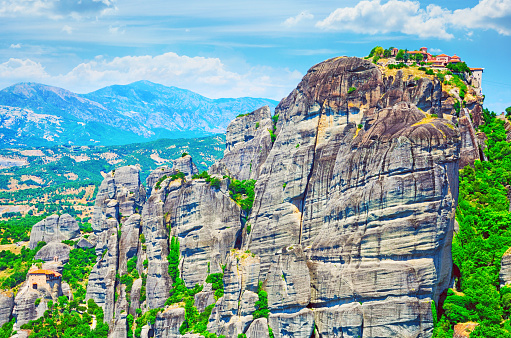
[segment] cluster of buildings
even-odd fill
[[[428,62],[428,67],[440,69],[444,69],[448,64],[452,64],[461,63],[462,61],[459,56],[455,55],[451,56],[444,54],[434,56],[428,52],[428,47],[422,47],[416,51],[407,51],[408,54],[415,56],[418,54],[422,54],[424,62]],[[482,82],[482,75],[485,68],[470,68],[471,72],[472,72],[473,86],[480,89]],[[399,51],[398,47],[391,50],[391,56],[396,57]]]
[[[435,56],[428,52],[428,47],[422,47],[417,51],[407,51],[407,53],[415,56],[418,54],[423,54],[423,60],[431,64],[431,67],[435,67],[442,68],[446,67],[448,63],[453,63],[453,64],[462,62],[459,56],[455,55],[451,56],[444,54],[442,54]],[[392,56],[396,57],[400,49],[394,48],[391,53]]]

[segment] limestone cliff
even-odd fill
[[[54,242],[60,242],[64,240],[69,240],[77,237],[80,233],[79,227],[77,222],[73,217],[68,214],[65,214],[60,216],[56,215],[50,216],[34,225],[31,232],[29,247],[32,249],[37,246],[38,242],[43,241],[47,243]]]
[[[210,169],[209,176],[194,176],[197,169],[188,155],[176,160],[173,168],[159,167],[147,179],[147,188],[141,185],[137,167],[123,167],[107,175],[99,189],[92,222],[98,261],[89,278],[86,298],[93,298],[104,310],[114,338],[126,335],[126,314],[138,316],[135,310],[160,309],[153,323],[144,323],[141,336],[176,337],[187,315],[182,303],[165,305],[174,283],[169,266],[172,237],[179,241],[179,277],[187,287],[203,286],[194,297],[196,309],[212,311],[207,326],[209,332],[230,337],[243,333],[252,337],[296,337],[430,337],[432,333],[432,301],[437,301],[451,281],[451,244],[458,191],[458,172],[461,153],[465,154],[464,162],[469,163],[479,156],[479,145],[470,132],[478,123],[479,100],[470,101],[461,117],[456,114],[450,94],[435,77],[416,78],[401,71],[389,74],[367,60],[342,57],[325,61],[311,68],[294,91],[278,105],[273,116],[267,106],[237,118],[227,128],[225,157]],[[236,180],[256,179],[254,201],[250,211],[239,206],[229,188]],[[129,292],[116,276],[127,273],[127,261],[136,256],[139,276]],[[223,274],[224,293],[218,296],[206,280],[211,274]],[[254,316],[263,291],[267,291],[268,315]],[[459,122],[466,115],[467,125]]]

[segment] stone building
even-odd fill
[[[57,290],[57,296],[60,296],[62,292],[61,283],[62,275],[56,271],[50,270],[41,269],[33,268],[35,269],[29,270],[27,286],[31,289],[40,291],[45,290],[52,294]]]

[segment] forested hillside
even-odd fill
[[[476,161],[473,167],[467,166],[460,171],[459,205],[455,216],[460,228],[454,235],[452,249],[454,268],[453,273],[456,278],[455,288],[449,289],[435,329],[436,337],[453,337],[454,325],[462,323],[473,322],[479,324],[469,337],[511,337],[511,324],[509,319],[511,312],[511,286],[500,287],[499,274],[502,256],[511,246],[511,214],[509,210],[508,190],[511,183],[511,144],[506,141],[505,119],[496,117],[495,113],[484,109],[484,123],[479,129],[487,136],[485,153],[488,161]]]

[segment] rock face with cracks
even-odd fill
[[[29,247],[32,249],[36,248],[38,242],[43,241],[47,243],[54,242],[60,242],[64,240],[69,240],[77,237],[80,233],[79,227],[77,222],[73,217],[68,214],[64,214],[60,216],[54,215],[48,217],[34,225],[31,231]]]
[[[470,142],[470,126],[464,124],[458,129],[452,101],[447,98],[439,80],[406,78],[400,70],[391,77],[371,62],[357,58],[342,57],[325,61],[311,68],[294,91],[277,106],[274,119],[267,106],[235,119],[227,128],[225,156],[210,169],[209,174],[221,180],[213,185],[205,179],[191,179],[197,168],[188,155],[175,161],[173,169],[161,166],[148,176],[146,189],[141,183],[137,166],[122,167],[106,176],[98,192],[92,223],[98,260],[89,278],[87,296],[103,307],[114,338],[126,333],[127,314],[138,317],[136,310],[162,309],[141,331],[142,336],[177,337],[188,315],[181,304],[165,305],[175,282],[168,273],[172,237],[179,241],[179,275],[188,289],[202,284],[205,288],[193,298],[200,312],[215,303],[206,327],[209,332],[230,337],[243,333],[252,337],[295,337],[431,337],[433,326],[431,308],[451,282],[451,244],[458,191],[458,172],[461,152],[472,153],[464,159],[473,162],[477,142]],[[257,179],[252,210],[244,211],[232,198],[228,188],[232,180]],[[223,273],[224,295],[216,300],[206,278],[212,273]],[[136,256],[137,275],[130,289],[117,278],[128,273],[128,261]],[[262,299],[268,302],[269,316],[254,316]],[[186,174],[185,178],[171,178],[178,170]],[[475,101],[468,109],[474,113],[479,109]]]

